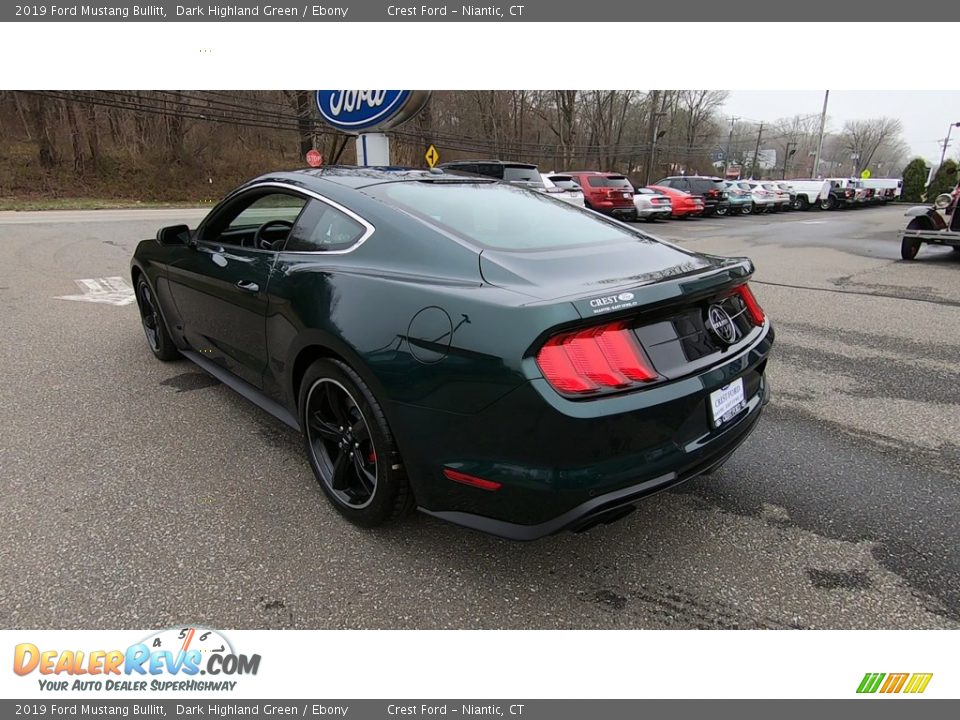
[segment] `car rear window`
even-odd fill
[[[689,178],[690,185],[697,192],[701,192],[712,189],[716,189],[720,190],[724,188],[723,182],[719,180],[714,180],[703,178]]]
[[[519,181],[532,182],[542,184],[540,174],[536,166],[507,165],[503,167],[503,179],[509,182],[515,182]]]
[[[626,177],[612,175],[610,176],[587,176],[586,179],[588,184],[592,187],[597,187],[620,188],[632,191],[633,189],[632,185]]]
[[[555,175],[548,178],[554,185],[565,190],[574,191],[580,191],[581,189],[578,183],[570,176]]]
[[[541,193],[510,185],[490,183],[454,183],[400,182],[382,184],[366,189],[369,194],[481,247],[501,250],[524,251],[615,242],[637,241],[645,237],[594,214],[577,208]]]

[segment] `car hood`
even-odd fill
[[[543,301],[588,296],[604,296],[613,291],[656,283],[666,278],[695,273],[718,266],[717,259],[687,252],[665,243],[638,238],[637,242],[628,242],[531,252],[514,252],[485,249],[479,256],[480,272],[484,281],[492,285],[507,288]]]

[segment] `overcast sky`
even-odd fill
[[[847,120],[886,116],[898,118],[903,122],[905,139],[914,153],[938,162],[941,148],[937,141],[945,137],[949,124],[960,121],[960,91],[946,91],[830,91],[828,110],[828,130],[839,131]],[[753,121],[771,121],[799,114],[819,114],[822,109],[824,91],[738,91],[732,91],[723,111],[727,115],[739,116]],[[957,158],[960,147],[960,128],[954,128],[946,156]]]

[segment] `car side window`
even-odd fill
[[[288,237],[284,250],[296,252],[324,252],[348,249],[356,244],[367,231],[367,227],[345,213],[321,201],[311,200]]]
[[[268,249],[271,245],[276,246],[284,240],[306,204],[306,199],[302,196],[278,192],[255,193],[239,198],[227,207],[204,228],[202,239],[208,242],[245,247],[254,247],[254,240],[259,232],[260,249]]]

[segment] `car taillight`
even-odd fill
[[[632,331],[623,321],[554,336],[546,342],[537,354],[537,363],[545,378],[557,391],[566,394],[589,394],[608,389],[621,389],[658,379],[658,375],[649,364],[633,335]]]
[[[751,291],[747,285],[742,285],[737,288],[737,292],[745,304],[747,313],[752,323],[756,326],[762,326],[765,319],[765,314]]]
[[[844,193],[845,198],[846,197],[850,197],[853,194],[852,191],[848,190],[847,189]]]

